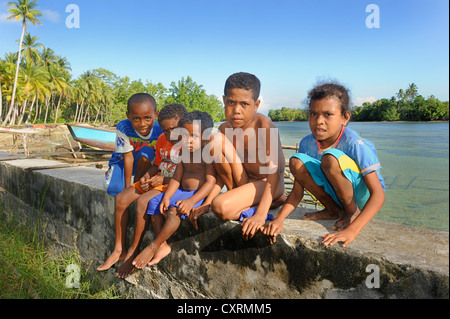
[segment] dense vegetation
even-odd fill
[[[384,98],[371,103],[366,102],[361,106],[354,107],[352,111],[352,119],[356,121],[434,121],[438,120],[449,121],[449,101],[443,102],[439,100],[432,95],[426,99],[421,95],[418,94],[417,87],[413,82],[405,92],[401,88],[397,94],[389,99]]]
[[[435,121],[437,120],[444,121],[449,121],[449,101],[443,102],[432,96],[426,99],[422,96],[418,94],[417,86],[412,82],[406,90],[400,89],[396,96],[389,99],[383,98],[372,103],[366,102],[359,106],[352,107],[352,121]],[[291,108],[283,107],[280,109],[269,110],[268,116],[274,121],[305,121],[309,118],[307,110],[299,108]]]
[[[108,70],[100,68],[86,71],[78,77],[74,79],[71,73],[71,64],[65,57],[57,55],[52,49],[44,47],[37,37],[25,32],[29,21],[35,25],[42,23],[37,19],[43,15],[37,8],[36,1],[24,0],[18,0],[9,3],[9,18],[22,21],[22,34],[19,43],[19,51],[5,54],[4,59],[0,59],[0,125],[29,123],[100,122],[112,124],[117,122],[125,117],[127,99],[134,93],[145,92],[152,95],[156,98],[159,108],[168,103],[183,103],[189,111],[195,109],[209,112],[215,121],[220,121],[223,117],[223,110],[222,103],[213,95],[208,95],[203,87],[197,83],[189,76],[171,84],[169,88],[164,87],[161,83],[154,83],[150,81],[132,80],[127,77],[121,77]]]

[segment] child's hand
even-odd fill
[[[160,175],[155,175],[149,179],[149,183],[151,187],[155,188],[155,187],[163,185],[164,176]]]
[[[140,178],[139,183],[140,181],[140,185],[142,189],[142,190],[147,191],[148,191],[149,187],[149,183],[150,177],[148,173],[147,173],[145,174],[144,175],[144,176]]]
[[[357,234],[356,234],[347,228],[346,229],[332,233],[327,234],[323,236],[322,237],[322,242],[324,246],[333,245],[339,242],[343,242],[342,247],[346,247],[349,244],[355,239]]]
[[[170,203],[170,199],[164,196],[160,204],[160,213],[165,217],[167,217],[167,213],[166,213],[169,208]]]
[[[270,244],[272,244],[276,242],[276,238],[281,232],[283,228],[284,224],[284,219],[274,219],[274,220],[266,225],[263,226],[262,230],[263,234],[264,234],[268,237]]]
[[[210,205],[203,205],[192,209],[190,215],[189,213],[188,217],[191,223],[196,230],[198,230],[198,223],[197,225],[198,218],[208,212],[210,208]]]
[[[181,200],[177,201],[176,205],[178,205],[178,207],[177,212],[181,214],[188,215],[192,209],[195,203],[193,203],[191,199],[184,199],[186,200]]]
[[[251,239],[257,232],[261,230],[265,223],[265,219],[259,219],[254,216],[251,217],[247,218],[242,222],[241,227],[242,225],[242,231],[243,237],[246,241],[247,240]]]

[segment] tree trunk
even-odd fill
[[[34,97],[31,105],[30,108],[27,118],[25,123],[28,124],[30,121],[33,108],[35,103],[37,99],[37,92]],[[37,113],[37,108],[36,111]]]
[[[54,123],[57,123],[58,113],[60,106],[62,97],[62,93],[61,93],[59,98],[55,114],[55,118]]]
[[[25,99],[23,103],[22,110],[18,115],[19,116],[18,120],[18,124],[16,125],[20,125],[23,119],[25,113],[27,102],[28,104],[28,99]]]
[[[40,106],[39,103],[38,104],[39,100],[39,99],[37,99],[36,102],[36,111],[35,116],[33,121],[33,125],[35,123],[38,117],[40,118],[41,111],[42,107],[42,103]]]
[[[19,70],[21,55],[21,51],[23,39],[26,27],[26,23],[24,18],[23,23],[23,25],[21,37],[19,45],[18,58],[16,68],[15,78],[14,83],[11,101],[11,104],[9,113],[11,113],[11,112],[14,107],[15,103],[15,95],[17,86],[17,82]],[[12,117],[15,119],[15,116]]]

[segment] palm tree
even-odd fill
[[[406,95],[408,98],[408,100],[414,100],[415,96],[416,98],[418,94],[418,89],[416,84],[415,83],[411,83],[406,91]]]
[[[403,100],[404,102],[405,94],[403,90],[404,89],[399,89],[398,94],[397,92],[396,96],[399,100]]]
[[[34,65],[38,65],[38,59],[40,58],[40,54],[38,48],[44,49],[44,46],[40,43],[36,41],[40,40],[35,36],[31,36],[29,32],[27,33],[26,33],[23,40],[23,44],[24,48],[23,47],[22,52],[24,52],[24,57],[32,61]]]
[[[11,100],[10,113],[14,107],[16,90],[17,84],[17,80],[19,71],[20,59],[22,48],[22,44],[27,24],[29,22],[36,26],[37,23],[42,24],[37,18],[42,16],[42,14],[39,10],[35,9],[37,5],[36,1],[22,0],[15,0],[18,2],[10,2],[7,4],[11,7],[7,10],[12,14],[6,18],[9,19],[22,20],[22,31],[21,38],[19,44],[18,56],[14,83]]]

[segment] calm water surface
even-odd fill
[[[375,144],[382,167],[382,172],[386,185],[386,201],[376,218],[392,222],[438,230],[449,231],[449,123],[430,123],[408,122],[382,123],[374,122],[350,122],[348,126],[362,136]],[[308,122],[276,122],[283,145],[295,146],[301,138],[310,133]],[[286,152],[290,156],[293,152]]]

